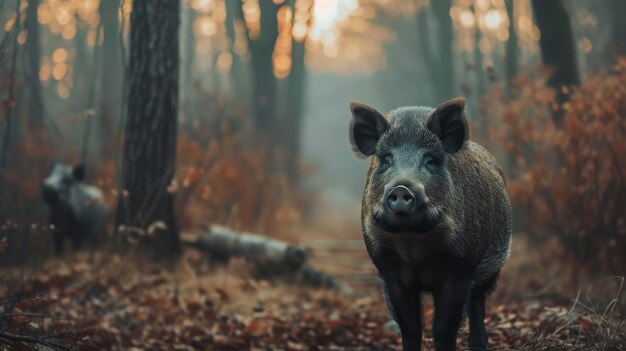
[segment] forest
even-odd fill
[[[510,241],[484,244],[504,251],[496,288],[481,303],[489,350],[626,350],[626,180],[626,0],[0,0],[0,232],[0,350],[423,350],[486,349],[475,340],[476,312],[461,301],[458,311],[470,316],[454,330],[452,347],[443,346],[437,291],[423,296],[415,311],[422,313],[417,344],[408,345],[408,325],[396,303],[374,251],[395,241],[393,235],[370,237],[369,200],[385,167],[400,168],[379,152],[400,120],[391,118],[411,106],[430,106],[427,128],[446,151],[443,162],[415,152],[410,163],[424,156],[429,174],[452,174],[451,184],[460,184],[452,164],[468,152],[468,139],[483,146],[497,160],[508,210]],[[490,192],[468,202],[466,225],[452,224],[454,229],[497,223],[500,214],[488,210]],[[420,193],[398,185],[430,207],[448,190],[425,182]],[[432,125],[433,118],[454,112],[465,123]],[[461,144],[444,139],[465,131]],[[473,232],[469,240],[491,237]],[[444,216],[458,208],[444,205]],[[386,209],[392,210],[386,185]],[[462,239],[451,250],[465,249]],[[457,194],[474,194],[459,186]]]

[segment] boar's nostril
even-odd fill
[[[405,186],[400,185],[393,188],[387,196],[386,203],[389,210],[393,212],[398,212],[407,213],[412,211],[415,205],[416,200],[414,194]]]

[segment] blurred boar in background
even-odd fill
[[[350,129],[351,146],[356,155],[363,158],[372,156],[362,203],[362,228],[368,253],[379,272],[388,306],[401,331],[404,350],[420,350],[422,330],[420,292],[433,293],[435,310],[433,332],[436,350],[455,350],[457,333],[466,312],[469,316],[469,347],[473,350],[487,350],[487,335],[484,324],[485,308],[485,295],[494,289],[500,270],[509,254],[511,235],[511,210],[502,170],[494,158],[481,146],[469,140],[469,128],[464,112],[465,98],[456,98],[445,103],[436,109],[425,107],[404,107],[393,110],[385,116],[371,107],[358,103],[350,104],[353,117]]]
[[[49,219],[54,228],[53,236],[55,251],[58,255],[63,252],[65,238],[69,239],[74,249],[79,248],[83,242],[87,241],[90,245],[95,245],[102,230],[103,221],[109,209],[104,202],[102,191],[97,187],[88,185],[84,182],[85,178],[85,166],[79,165],[74,167],[61,164],[54,164],[49,175],[43,182],[41,186],[41,194],[49,209]]]

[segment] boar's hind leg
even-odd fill
[[[487,350],[488,338],[484,323],[485,313],[485,296],[492,291],[495,287],[498,275],[498,272],[492,277],[485,282],[472,288],[468,309],[469,319],[469,332],[468,345],[471,350]]]
[[[484,323],[485,311],[485,292],[480,289],[473,289],[472,291],[468,308],[469,320],[469,329],[470,327],[468,342],[469,348],[472,350],[486,350],[487,346],[487,336]]]
[[[388,307],[394,319],[398,324],[400,328],[402,336],[403,351],[412,351],[421,350],[422,325],[421,316],[421,305],[419,291],[414,288],[408,288],[399,284],[398,278],[386,277],[382,278],[385,296]]]
[[[469,299],[471,287],[471,281],[464,279],[451,279],[444,284],[443,290],[434,293],[434,299],[435,311],[433,323],[433,334],[436,351],[454,351],[456,348],[456,336],[464,316],[464,309]]]

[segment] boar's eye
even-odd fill
[[[383,156],[382,155],[379,169],[382,171],[383,171],[389,168],[393,163],[393,158],[391,154],[387,154]]]
[[[432,173],[437,172],[441,166],[442,161],[438,158],[433,156],[425,156],[424,159],[424,164],[427,169]]]

